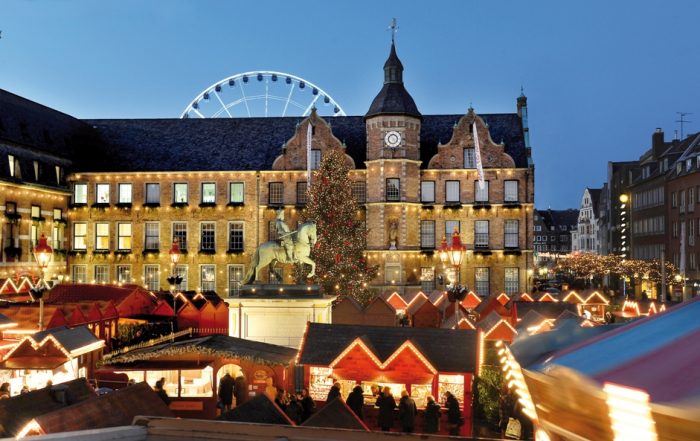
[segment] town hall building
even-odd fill
[[[49,278],[88,283],[137,283],[151,290],[168,289],[166,278],[174,272],[182,277],[181,290],[217,291],[222,296],[237,296],[251,257],[260,243],[277,238],[274,223],[277,210],[284,210],[287,223],[293,227],[302,218],[306,203],[307,127],[311,124],[311,169],[317,168],[327,149],[342,148],[351,167],[352,192],[360,208],[356,214],[367,230],[366,255],[369,262],[379,265],[379,276],[371,283],[376,292],[442,289],[439,276],[448,274],[437,253],[442,239],[457,230],[468,250],[458,280],[480,295],[504,292],[511,294],[530,290],[532,279],[534,171],[529,140],[526,96],[519,96],[515,113],[479,114],[472,107],[464,114],[423,115],[404,85],[402,65],[393,42],[384,67],[384,84],[364,116],[307,117],[79,120],[0,89],[0,204],[1,278],[34,271],[31,249],[40,234],[48,236],[57,256],[49,270]],[[262,277],[268,283],[294,283],[292,268],[279,266],[278,277],[265,271]],[[171,270],[168,250],[175,239],[185,254],[176,267]],[[483,165],[484,185],[479,185],[477,166],[478,155]],[[476,154],[475,139],[478,135],[480,155]]]

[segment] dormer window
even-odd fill
[[[33,160],[33,167],[34,171],[35,181],[39,181],[40,171],[40,166],[39,162],[35,160],[34,162]]]
[[[688,171],[692,169],[692,159],[687,159],[686,162],[686,170]]]
[[[683,164],[682,162],[678,162],[676,169],[676,173],[681,173],[683,170]]]
[[[10,173],[10,177],[21,179],[21,170],[19,160],[13,155],[8,155],[9,169]]]
[[[58,166],[55,166],[56,181],[57,185],[60,185],[63,178],[63,172],[62,167],[57,165]]]

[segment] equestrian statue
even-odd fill
[[[279,240],[270,240],[260,245],[253,256],[247,273],[244,278],[244,284],[249,284],[258,280],[259,271],[266,266],[277,262],[284,263],[299,263],[311,265],[311,270],[307,277],[312,278],[315,274],[316,263],[310,259],[311,248],[316,244],[317,238],[316,222],[311,221],[305,222],[299,226],[298,230],[292,232],[284,220],[284,210],[278,210],[275,225]]]

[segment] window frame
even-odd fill
[[[95,251],[108,251],[110,248],[110,226],[109,222],[97,222],[93,225],[95,225],[95,243],[94,247]],[[106,226],[106,234],[100,234],[100,226]],[[100,246],[101,240],[106,240],[106,246]]]
[[[216,222],[212,221],[204,221],[200,223],[200,235],[199,252],[215,252],[216,248]],[[205,233],[212,233],[211,240],[212,244],[211,248],[208,247],[204,248],[205,242]],[[211,226],[213,229],[205,231],[205,227],[207,228]],[[207,242],[210,240],[207,236]]]
[[[200,185],[200,204],[211,204],[215,205],[217,197],[217,189],[216,182],[202,182]],[[212,200],[205,200],[205,186],[213,186],[213,193]]]
[[[99,182],[95,184],[95,196],[94,203],[101,205],[109,205],[111,202],[111,186],[109,183]],[[101,200],[101,193],[103,193],[106,187],[106,194],[104,200]]]
[[[160,205],[162,197],[161,184],[156,182],[148,182],[144,184],[144,204],[153,206]],[[150,196],[154,196],[149,194],[149,188],[155,188],[157,191],[157,201],[151,200]]]
[[[459,180],[445,180],[445,192],[444,199],[446,204],[457,204],[461,203],[461,184]],[[449,196],[450,193],[454,193],[455,189],[449,187],[453,187],[456,183],[456,199],[450,199]]]
[[[308,202],[307,181],[296,181],[296,205],[305,206]]]
[[[159,251],[161,246],[160,233],[160,222],[156,221],[148,221],[144,223],[144,251]],[[149,231],[149,227],[153,227],[155,225],[156,233],[154,236],[153,231]],[[155,243],[149,243],[149,240],[153,241],[155,237]],[[155,244],[157,246],[151,246]]]
[[[473,147],[465,147],[463,150],[463,168],[466,169],[476,169],[476,157],[475,148]],[[468,157],[471,161],[471,166],[469,166],[468,161]]]
[[[130,222],[117,222],[117,251],[129,251],[129,252],[133,250],[133,224]],[[122,226],[127,225],[129,226],[129,234],[127,235],[122,234]],[[129,247],[122,247],[122,239],[128,239],[129,243]]]
[[[234,205],[243,205],[245,202],[245,183],[242,181],[230,181],[228,186],[229,192],[229,204]],[[238,185],[239,183],[241,187],[240,196],[240,201],[234,200],[234,185]]]
[[[151,291],[156,291],[160,290],[160,264],[143,264],[143,272],[144,282],[145,288]],[[155,269],[155,277],[149,277],[149,270],[152,270]],[[155,285],[151,285],[152,281],[154,281]]]
[[[216,291],[216,264],[199,264],[199,287],[201,292],[208,291]],[[205,287],[204,273],[205,269],[210,270],[213,268],[213,280],[205,282],[212,284],[211,289],[206,289],[210,286],[208,285]]]
[[[181,252],[187,252],[188,232],[188,223],[183,221],[174,221],[171,225],[171,243],[177,240],[180,248]],[[176,235],[176,233],[181,233],[183,230],[179,230],[179,226],[181,226],[184,225],[184,240],[180,235]]]
[[[365,204],[367,199],[366,188],[366,181],[362,180],[363,181],[352,181],[351,188],[351,193],[354,198],[358,204]]]
[[[484,181],[485,185],[485,189],[480,191],[479,181],[475,179],[474,184],[474,200],[475,204],[488,204],[490,200],[490,187],[488,179]],[[479,199],[479,196],[483,194],[484,191],[486,195],[486,199]]]
[[[245,277],[245,266],[242,264],[227,264],[228,296],[229,297],[234,297],[240,295],[240,289],[242,285],[243,278]],[[240,279],[235,281],[232,277],[232,270],[240,271]]]
[[[133,183],[117,183],[117,204],[133,204]],[[128,200],[124,200],[125,198],[124,189],[128,188]]]
[[[385,185],[385,202],[401,202],[401,182],[400,178],[390,177],[392,178],[386,178]],[[390,184],[394,184],[394,181],[397,184],[395,185],[396,191],[396,197],[393,192],[392,190],[392,197],[390,197],[390,191],[389,193]]]
[[[505,219],[504,222],[504,248],[519,248],[519,229],[520,223],[518,219]],[[511,231],[509,233],[509,224],[512,229],[512,225],[515,225],[515,232]],[[515,245],[512,244],[513,236],[515,239]],[[556,240],[556,236],[551,236],[551,238],[555,238],[552,240]]]
[[[509,179],[504,181],[504,203],[519,203],[519,181],[514,179],[513,180]],[[511,184],[515,185],[515,197],[514,199],[507,197],[509,196],[508,185]]]
[[[172,198],[172,204],[189,204],[189,182],[174,182],[172,188],[173,193]],[[183,187],[183,185],[185,189],[184,196],[184,201],[178,199],[178,189]]]
[[[72,201],[72,205],[86,205],[88,200],[88,186],[87,182],[77,182],[73,184]],[[84,192],[81,198],[78,198],[78,188],[82,188]]]
[[[280,181],[268,182],[268,205],[273,206],[279,206],[284,205],[284,183]]]
[[[421,203],[435,203],[435,181],[433,180],[424,180],[426,181],[421,181],[420,191]],[[424,184],[431,184],[432,190],[431,188],[432,194],[432,196],[429,200],[426,196],[426,192],[424,188]]]
[[[436,249],[436,239],[435,220],[420,220],[420,249]],[[426,230],[426,227],[430,225],[431,227]],[[432,233],[430,232],[430,228],[432,228]],[[432,235],[432,243],[431,240],[431,233]]]
[[[475,249],[482,248],[486,248],[486,249],[490,248],[489,233],[490,224],[489,220],[474,220],[474,245]],[[485,233],[478,228],[479,225],[486,225],[486,231]],[[487,238],[485,243],[481,240],[479,240],[484,238],[483,234]]]
[[[245,221],[229,221],[228,224],[228,252],[243,252],[245,249]],[[234,237],[233,235],[234,231],[240,231],[240,247],[234,247]],[[233,227],[236,226],[240,226],[240,230],[234,230]]]
[[[76,222],[72,224],[72,226],[71,249],[75,251],[87,251],[87,244],[88,226],[88,222]],[[85,230],[81,235],[77,234],[77,227],[83,226]],[[81,247],[77,246],[77,239],[81,237],[83,243]]]

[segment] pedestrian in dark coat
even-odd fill
[[[309,392],[307,388],[303,388],[301,392],[301,404],[303,409],[302,416],[302,421],[306,420],[314,413],[315,409],[315,404],[314,399],[310,397]]]
[[[447,409],[448,425],[450,435],[459,435],[459,428],[462,424],[462,416],[459,407],[459,402],[450,391],[445,392],[445,404]]]
[[[234,392],[236,400],[236,406],[239,406],[245,402],[247,397],[247,386],[245,377],[242,375],[240,375],[235,378],[234,383]]]
[[[424,414],[424,433],[435,433],[439,432],[439,423],[441,414],[440,412],[441,408],[439,404],[435,401],[433,396],[429,395],[427,398],[427,402]]]
[[[399,404],[399,418],[401,423],[402,431],[405,433],[412,433],[415,429],[415,418],[418,412],[415,402],[409,395],[407,391],[403,389],[402,394]]]
[[[162,378],[156,382],[154,391],[155,390],[157,394],[163,401],[166,405],[170,404],[171,400],[168,395],[164,388],[164,384],[165,380],[166,379]]]
[[[376,402],[376,406],[379,407],[378,424],[382,431],[390,431],[394,420],[394,410],[397,406],[393,396],[389,387],[385,386],[382,392]]]
[[[234,387],[235,381],[228,372],[219,381],[218,395],[220,403],[221,403],[222,413],[230,410],[232,405],[233,398],[234,392]]]
[[[341,387],[340,383],[336,382],[331,388],[327,396],[326,403],[330,402],[334,399],[340,397],[341,393]]]
[[[346,400],[346,404],[350,407],[360,420],[363,420],[363,412],[364,400],[362,386],[356,385],[351,392]]]
[[[297,400],[296,395],[290,394],[289,402],[286,407],[285,412],[290,419],[297,425],[301,424],[302,420],[303,409],[301,405]]]

